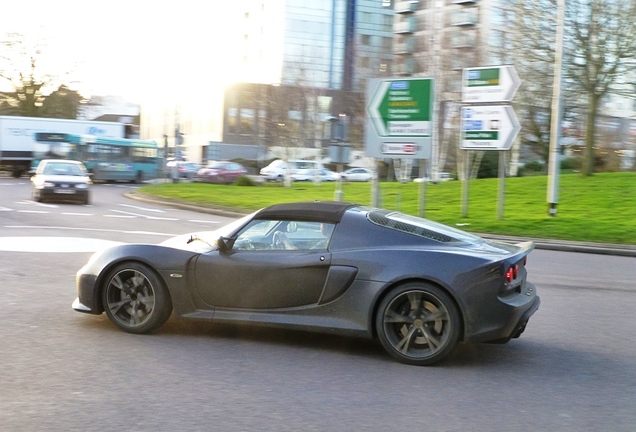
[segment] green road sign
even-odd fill
[[[366,123],[365,128],[365,142],[366,152],[368,156],[380,158],[392,157],[426,159],[430,158],[431,149],[433,99],[433,80],[429,78],[386,78],[370,80],[367,90]]]

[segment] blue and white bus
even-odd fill
[[[36,167],[40,160],[50,158],[71,159],[81,161],[91,173],[93,181],[129,181],[139,183],[146,179],[157,178],[161,160],[156,141],[60,133],[39,132],[35,134],[35,145],[33,162]]]

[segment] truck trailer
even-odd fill
[[[9,171],[17,178],[30,170],[33,159],[33,153],[35,145],[35,133],[40,132],[83,134],[106,137],[124,138],[126,134],[126,127],[125,123],[99,121],[25,117],[11,116],[0,116],[0,170]]]

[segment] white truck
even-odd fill
[[[10,116],[0,116],[0,170],[11,171],[14,177],[19,177],[31,168],[35,143],[35,132],[47,132],[94,135],[98,136],[124,138],[126,132],[124,123],[98,121],[49,118],[41,118]]]

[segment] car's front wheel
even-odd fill
[[[438,362],[448,356],[458,342],[460,334],[460,319],[458,310],[450,296],[438,287],[428,283],[409,283],[396,288],[387,295],[380,304],[376,318],[376,327],[379,339],[386,351],[402,363],[424,366]]]
[[[103,287],[102,297],[104,308],[109,319],[124,331],[138,334],[151,332],[157,329],[167,321],[172,311],[172,302],[164,283],[153,270],[146,266],[138,263],[123,263],[110,270]]]

